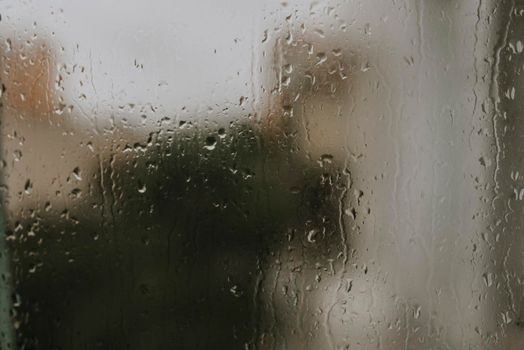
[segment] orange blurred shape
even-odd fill
[[[51,112],[53,108],[53,87],[54,83],[53,79],[55,68],[53,62],[52,50],[45,44],[37,45],[34,43],[28,46],[25,42],[21,47],[16,47],[12,44],[10,49],[4,53],[0,59],[0,63],[3,68],[0,74],[0,79],[2,83],[3,95],[3,101],[6,107],[13,109],[19,113],[29,116],[33,118],[38,118]]]

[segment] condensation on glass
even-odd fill
[[[1,134],[0,341],[2,349],[361,349],[524,349],[524,86],[524,0],[282,1],[22,1],[0,1],[0,120]]]

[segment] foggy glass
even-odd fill
[[[5,349],[388,349],[524,349],[524,160],[523,82],[524,56],[524,0],[219,1],[6,1],[0,1],[0,348]]]

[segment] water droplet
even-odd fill
[[[16,161],[20,161],[22,157],[22,152],[19,150],[15,150],[13,153],[14,160]]]
[[[137,189],[139,193],[145,193],[147,189],[146,185],[140,181],[138,181],[138,189]]]
[[[204,147],[205,149],[210,150],[214,150],[216,146],[217,142],[216,138],[213,136],[208,136],[206,139],[206,144]]]
[[[316,238],[318,234],[318,230],[313,229],[309,231],[307,235],[307,241],[311,243],[315,243],[316,242]]]
[[[79,198],[81,194],[81,190],[79,188],[75,188],[71,191],[71,195],[75,198]]]
[[[76,180],[80,181],[82,180],[80,168],[79,167],[75,167],[73,170],[73,175]]]
[[[32,193],[33,187],[33,186],[30,180],[28,179],[27,179],[25,184],[24,187],[24,192],[29,195]]]
[[[229,289],[232,295],[238,298],[242,296],[243,294],[242,290],[236,285],[235,285]]]
[[[421,311],[421,306],[419,305],[417,306],[416,306],[413,313],[414,319],[418,319],[420,317]]]
[[[316,57],[317,57],[317,61],[318,59],[317,65],[319,65],[323,63],[327,60],[327,55],[323,52],[319,53],[318,53]]]
[[[485,273],[482,275],[485,285],[488,287],[492,286],[493,282],[493,278],[492,273]]]

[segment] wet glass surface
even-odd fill
[[[524,141],[522,72],[524,68],[524,0],[428,1],[154,1],[59,1],[24,2],[0,0],[0,149],[1,153],[0,342],[2,349],[167,349],[524,349],[524,221]]]

